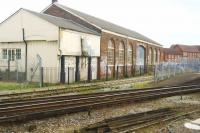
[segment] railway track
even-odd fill
[[[122,116],[104,120],[100,122],[90,125],[80,130],[81,133],[129,133],[134,132],[147,127],[157,124],[162,123],[173,120],[182,118],[189,115],[200,112],[200,110],[196,110],[191,112],[187,112],[185,113],[179,112],[175,109],[165,108],[161,109],[153,110],[150,111],[132,114],[130,114]]]
[[[104,120],[104,121],[94,124],[90,125],[85,128],[81,130],[81,133],[98,133],[96,132],[105,133],[114,133],[127,132],[131,130],[132,131],[135,129],[137,129],[145,124],[149,123],[147,124],[149,125],[153,123],[162,121],[163,120],[176,114],[176,111],[172,110],[168,108],[163,108],[165,109],[161,109],[144,112],[133,114],[131,114],[114,118]]]
[[[112,81],[100,82],[95,83],[91,83],[76,85],[70,85],[68,88],[67,86],[65,87],[54,89],[43,90],[35,91],[26,92],[18,93],[4,94],[0,94],[0,101],[14,101],[20,99],[29,99],[35,97],[41,97],[55,95],[61,95],[67,93],[72,93],[77,91],[79,92],[83,92],[88,90],[92,91],[97,90],[104,88],[113,88],[121,85],[130,84],[134,81],[136,80],[132,78],[133,79],[125,79]],[[142,79],[141,82],[144,81],[148,80],[151,77],[147,77]]]
[[[59,115],[63,114],[70,113],[85,111],[89,111],[93,108],[96,108],[111,105],[125,103],[129,103],[143,101],[151,99],[155,99],[160,98],[171,96],[180,95],[191,93],[200,92],[200,85],[187,85],[183,86],[164,87],[158,88],[150,88],[138,90],[126,90],[120,91],[106,92],[87,94],[76,95],[66,96],[54,96],[37,98],[29,99],[24,99],[13,101],[0,101],[0,123],[5,123],[15,121],[22,121],[35,119],[42,118]]]

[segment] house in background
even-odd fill
[[[181,59],[182,58],[182,54],[178,51],[172,48],[164,48],[164,61],[167,62],[178,62],[180,58]]]
[[[164,48],[164,61],[166,62],[170,61],[171,62],[176,62],[181,60],[182,59],[190,60],[195,59],[200,59],[200,46],[198,45],[188,45],[174,44],[176,45],[171,45],[171,47],[169,48]]]
[[[111,78],[122,77],[129,76],[133,75],[135,66],[139,66],[152,65],[157,64],[162,61],[164,56],[162,46],[158,43],[154,41],[143,35],[131,30],[122,27],[101,19],[92,16],[76,10],[70,8],[60,4],[56,2],[58,0],[53,0],[52,4],[42,11],[42,13],[67,19],[75,22],[97,32],[101,35],[100,49],[101,55],[98,66],[99,70],[98,74],[100,79],[105,78],[107,74]]]
[[[193,59],[200,58],[200,52],[198,48],[198,46],[190,45],[175,44],[173,45],[169,48],[174,49],[177,51],[177,52],[181,54],[183,59]]]
[[[44,68],[43,72],[44,74],[44,82],[52,83],[65,82],[79,80],[97,79],[97,60],[100,56],[100,34],[97,32],[72,21],[45,14],[39,13],[24,9],[20,9],[6,20],[0,24],[0,53],[1,57],[0,62],[0,67],[1,71],[7,71],[9,61],[9,71],[16,71],[29,81],[39,81],[39,64]],[[75,75],[79,75],[79,77],[75,77]],[[15,75],[12,76],[15,78]]]

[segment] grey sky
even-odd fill
[[[200,0],[59,0],[59,3],[63,4],[67,6],[81,11],[95,16],[109,21],[122,26],[136,31],[147,36],[156,41],[164,45],[164,47],[168,47],[172,44],[177,43],[194,45],[195,44],[200,44]],[[0,22],[7,18],[21,7],[39,12],[49,5],[51,2],[51,0],[1,0],[0,9]]]

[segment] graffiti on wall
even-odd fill
[[[106,71],[108,71],[108,74],[111,74],[111,68],[110,67],[107,67],[107,56],[103,56],[101,57],[101,61],[100,61],[100,69],[101,69],[101,73],[100,74],[101,76],[105,76],[106,75]],[[108,70],[107,70],[108,69]]]
[[[82,41],[81,45],[82,51],[82,55],[85,56],[91,56],[95,55],[95,49],[92,48],[92,44],[91,40],[90,40],[86,38],[82,38],[81,41],[82,39],[81,43]]]

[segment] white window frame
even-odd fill
[[[2,51],[2,59],[7,60],[13,61],[18,60],[22,59],[21,58],[22,53],[21,55],[21,49],[17,48],[3,48]],[[5,54],[6,52],[6,56]]]

